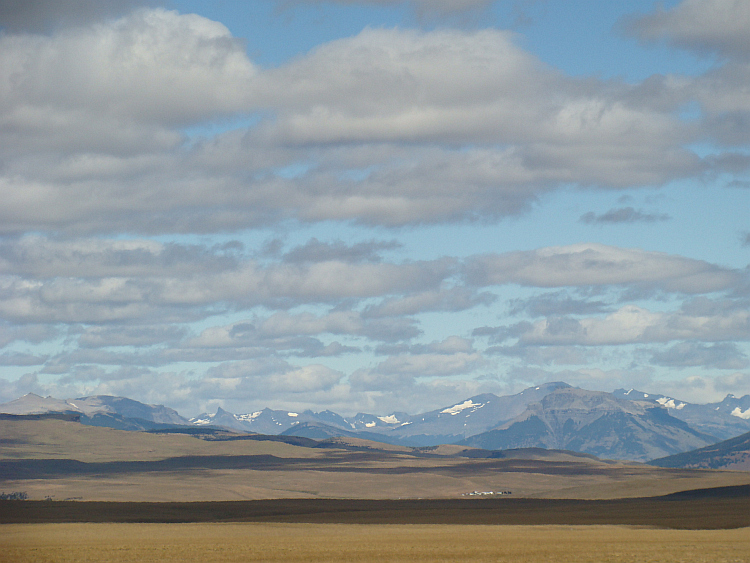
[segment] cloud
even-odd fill
[[[60,335],[59,329],[54,326],[42,324],[32,324],[14,325],[6,321],[7,322],[0,322],[0,346],[6,346],[11,343],[19,341],[36,344],[55,339]]]
[[[80,347],[92,348],[122,346],[148,347],[159,344],[170,343],[174,344],[183,338],[187,332],[186,327],[175,325],[167,325],[149,324],[151,325],[117,326],[92,326],[85,328],[83,332],[78,338],[78,343]]]
[[[496,295],[486,292],[478,292],[474,289],[457,286],[448,288],[442,286],[441,289],[415,293],[406,297],[385,299],[376,305],[367,307],[364,312],[365,317],[393,317],[438,311],[456,312],[472,308],[479,305],[489,306],[496,301]]]
[[[586,213],[579,218],[580,222],[588,224],[605,224],[628,223],[634,223],[638,222],[651,223],[659,221],[666,221],[672,218],[667,214],[647,213],[640,210],[636,210],[632,207],[624,207],[620,208],[611,209],[603,214],[597,215],[593,212]]]
[[[688,101],[698,101],[703,112],[701,127],[704,136],[726,145],[745,145],[749,140],[747,123],[750,119],[750,100],[746,94],[750,80],[750,40],[746,31],[750,23],[750,6],[741,0],[685,0],[671,9],[660,9],[651,14],[625,20],[623,24],[625,30],[644,42],[665,41],[676,47],[703,55],[717,55],[723,64],[694,79],[685,79],[675,82],[666,89]],[[713,160],[729,167],[738,166],[737,172],[746,172],[748,168],[747,158],[742,151],[717,155]]]
[[[491,347],[485,350],[484,354],[495,355],[501,355],[520,358],[524,363],[532,365],[586,365],[591,363],[597,357],[596,353],[589,349],[580,347],[570,346],[501,346]]]
[[[93,323],[123,321],[135,324],[148,320],[160,323],[192,321],[228,308],[248,308],[259,305],[285,308],[300,304],[329,303],[434,291],[455,271],[456,260],[445,259],[423,262],[386,263],[335,261],[289,263],[277,262],[258,262],[235,252],[235,245],[214,248],[133,240],[102,240],[82,239],[55,241],[39,237],[23,237],[0,242],[0,312],[6,320],[17,322],[42,322]]]
[[[235,113],[246,108],[247,89],[258,71],[245,54],[243,45],[233,37],[225,25],[194,14],[181,15],[174,11],[140,9],[123,18],[95,25],[62,30],[50,36],[5,34],[0,39],[3,64],[0,83],[4,95],[1,106],[5,119],[12,119],[15,126],[33,131],[33,116],[42,117],[47,110],[54,111],[50,116],[67,130],[85,119],[108,117],[128,123],[178,125]],[[90,148],[95,152],[96,143],[100,139],[92,139]],[[66,146],[75,145],[74,139],[69,139]]]
[[[12,0],[5,0],[0,3],[0,27],[7,31],[14,32],[47,32],[67,26],[79,26],[99,21],[108,18],[123,16],[136,7],[161,3],[153,0],[35,0],[31,2]]]
[[[0,178],[2,232],[131,233],[213,232],[268,225],[291,217],[312,222],[339,220],[391,226],[484,219],[495,220],[527,211],[542,193],[570,184],[616,189],[665,184],[672,179],[700,175],[721,161],[700,158],[685,147],[694,135],[673,113],[680,103],[655,102],[631,86],[565,77],[515,45],[511,34],[499,31],[366,29],[356,36],[329,42],[277,68],[261,69],[248,58],[241,43],[223,25],[201,17],[157,9],[140,9],[118,20],[56,32],[50,36],[7,34],[0,37],[0,157],[7,163]],[[188,139],[184,129],[222,120],[241,119],[244,125],[217,136],[195,134]]]
[[[419,378],[435,378],[459,375],[467,375],[485,364],[484,358],[473,346],[469,340],[455,336],[451,336],[441,341],[437,341],[424,345],[419,344],[410,346],[400,345],[378,347],[377,353],[395,353],[372,368],[355,370],[348,378],[352,388],[358,391],[383,391],[394,392],[409,389],[410,394],[414,395],[413,388]]]
[[[315,336],[325,334],[342,335],[391,342],[411,339],[421,334],[411,319],[364,319],[357,311],[335,311],[325,315],[320,316],[309,313],[290,314],[285,312],[277,312],[266,318],[251,322],[243,321],[225,326],[214,326],[203,330],[199,336],[188,341],[185,346],[195,348],[243,348],[252,347],[267,348],[272,350],[296,347],[300,336]],[[316,347],[317,340],[311,341],[301,340]]]
[[[627,305],[602,318],[594,317],[579,319],[568,317],[553,317],[535,322],[531,327],[525,324],[519,342],[529,345],[617,345],[637,343],[666,342],[677,340],[692,340],[708,342],[739,340],[750,340],[750,310],[740,304],[731,309],[708,314],[691,311],[689,304],[679,311],[670,313],[656,312],[633,305]]]
[[[725,342],[708,345],[692,342],[685,342],[676,344],[664,350],[657,350],[653,352],[650,360],[653,364],[671,367],[695,367],[742,370],[750,365],[746,355],[740,351],[736,344],[729,342]]]
[[[746,58],[750,55],[750,38],[747,33],[750,22],[750,6],[742,0],[684,0],[674,7],[669,9],[660,8],[654,13],[638,17],[629,18],[624,23],[626,29],[643,41],[665,40],[677,47],[705,54],[719,53],[724,56]]]
[[[317,238],[313,238],[305,244],[294,248],[283,254],[284,261],[292,263],[320,262],[327,261],[364,262],[381,262],[380,252],[400,248],[402,245],[396,241],[370,241],[348,245],[343,241],[336,241],[331,243],[321,242]]]
[[[407,4],[420,15],[425,16],[444,16],[468,11],[479,10],[486,8],[493,4],[495,0],[282,0],[282,5],[319,4],[330,3],[345,5],[363,5],[386,6],[395,6]]]
[[[729,392],[738,396],[750,394],[750,373],[736,372],[731,374],[710,377],[695,375],[690,375],[676,379],[654,379],[646,390],[652,392],[656,392],[671,396],[683,401],[701,404],[721,401]]]
[[[701,261],[659,252],[620,248],[593,243],[586,243],[560,247],[549,247],[536,250],[483,255],[469,258],[465,266],[467,280],[471,285],[482,286],[514,283],[525,286],[544,287],[629,285],[633,286],[656,287],[664,290],[688,293],[705,293],[731,288],[741,280],[741,273]]]
[[[248,360],[227,363],[208,369],[204,383],[208,387],[214,385],[235,391],[246,396],[251,392],[262,393],[279,393],[288,394],[313,392],[329,389],[343,377],[342,373],[331,369],[325,366],[313,364],[302,367],[295,367],[281,361],[259,360]]]
[[[0,366],[32,366],[45,364],[49,356],[39,356],[27,353],[11,352],[7,352],[0,354]]]
[[[570,315],[583,315],[606,312],[610,310],[610,306],[600,300],[596,301],[585,299],[576,299],[564,291],[552,292],[521,299],[513,299],[509,301],[509,315],[527,314],[532,317]]]
[[[387,375],[394,375],[398,374],[416,377],[429,377],[465,374],[481,366],[483,362],[482,356],[474,350],[469,341],[458,337],[449,337],[448,339],[422,347],[418,346],[412,347],[405,353],[390,357],[376,366],[373,371],[378,374]]]
[[[541,368],[524,366],[510,369],[509,374],[510,380],[525,387],[545,382],[564,381],[573,386],[586,389],[610,392],[614,389],[620,387],[629,388],[648,389],[653,380],[653,372],[649,370],[585,368],[550,371]]]

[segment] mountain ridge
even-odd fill
[[[457,444],[489,450],[524,448],[564,449],[581,453],[634,461],[646,461],[703,447],[750,430],[750,395],[738,398],[731,394],[719,403],[693,404],[663,395],[620,389],[611,393],[575,388],[564,382],[549,382],[509,395],[481,394],[417,415],[400,412],[380,416],[364,412],[347,418],[329,410],[297,412],[267,408],[245,414],[235,414],[219,407],[215,414],[207,413],[188,419],[165,405],[148,405],[128,398],[102,395],[63,400],[30,394],[1,405],[0,411],[12,414],[31,414],[49,412],[77,413],[82,424],[138,431],[164,431],[182,428],[210,428],[250,434],[293,437],[320,440],[344,437],[369,440],[403,447],[432,447],[444,444]]]

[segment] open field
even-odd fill
[[[127,562],[245,562],[260,561],[289,562],[427,562],[570,562],[689,562],[737,563],[750,561],[750,529],[718,530],[661,530],[621,526],[523,526],[280,524],[43,524],[39,525],[5,525],[0,531],[0,561],[4,563],[60,563],[88,561]]]
[[[690,491],[659,497],[601,500],[506,498],[427,499],[415,500],[283,499],[253,501],[172,503],[41,501],[0,501],[0,524],[84,523],[185,523],[260,522],[327,524],[414,524],[539,525],[624,525],[684,529],[721,529],[750,527],[750,485]]]
[[[28,491],[30,501],[0,501],[0,563],[104,561],[122,562],[177,561],[377,561],[571,561],[750,562],[750,472],[664,469],[555,452],[515,452],[501,458],[455,457],[461,451],[452,446],[429,450],[379,446],[369,443],[292,444],[252,439],[209,441],[182,435],[159,435],[86,427],[72,422],[50,421],[0,422],[0,491]],[[469,491],[512,491],[512,495],[483,498],[461,497]]]
[[[252,439],[210,441],[182,435],[162,435],[98,428],[57,420],[17,421],[1,420],[0,425],[0,492],[26,491],[31,499],[103,501],[218,501],[293,498],[395,499],[402,498],[458,498],[472,491],[512,491],[513,497],[602,499],[657,496],[685,490],[750,484],[750,472],[666,469],[552,452],[538,452],[520,457],[488,458],[455,457],[458,450],[454,446],[428,450],[380,446],[373,443],[330,443],[312,447]]]

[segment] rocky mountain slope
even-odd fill
[[[541,401],[531,404],[521,415],[493,430],[473,436],[458,443],[485,449],[504,449],[536,447],[571,450],[607,458],[643,461],[701,447],[716,442],[717,438],[694,430],[685,422],[671,416],[665,407],[647,402],[620,399],[608,393],[571,388],[561,388],[547,395]]]
[[[618,390],[613,393],[597,392],[574,388],[563,382],[552,382],[529,388],[514,395],[481,394],[416,416],[401,412],[381,416],[365,413],[346,418],[331,411],[314,412],[265,409],[244,414],[233,414],[219,407],[216,413],[204,413],[189,420],[163,405],[147,405],[124,397],[95,396],[64,400],[30,394],[0,406],[0,413],[25,414],[52,412],[77,413],[84,424],[128,430],[163,430],[169,428],[199,429],[222,428],[237,432],[289,436],[319,440],[342,436],[410,447],[427,447],[454,443],[490,450],[521,448],[562,449],[615,459],[645,461],[703,447],[750,430],[750,395],[740,398],[729,395],[723,401],[706,405],[692,404],[669,397],[632,390]]]
[[[720,402],[701,404],[691,403],[660,394],[646,393],[632,389],[628,390],[618,389],[613,392],[614,397],[631,400],[644,401],[660,405],[668,409],[670,415],[686,422],[693,428],[701,432],[715,436],[720,439],[727,439],[746,432],[750,431],[750,395],[739,397],[729,394]]]

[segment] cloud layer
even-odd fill
[[[586,195],[606,198],[686,184],[745,193],[750,137],[750,7],[733,0],[685,0],[676,6],[622,19],[619,28],[645,44],[660,43],[711,58],[710,70],[692,76],[664,73],[639,82],[567,75],[523,48],[523,39],[508,31],[468,26],[366,27],[354,35],[332,38],[271,68],[259,64],[223,23],[144,2],[67,2],[0,3],[0,365],[14,375],[0,381],[0,400],[28,391],[59,394],[112,393],[172,404],[193,412],[221,404],[237,410],[274,405],[341,410],[418,410],[484,391],[500,391],[552,378],[605,387],[617,379],[647,384],[668,374],[715,394],[733,385],[747,385],[750,283],[747,268],[687,256],[659,240],[613,243],[608,231],[679,225],[678,206],[622,205],[591,206]],[[525,220],[554,196],[579,201],[569,226],[591,234],[571,244],[556,243],[554,232],[533,247],[524,240],[469,242],[464,253],[443,252],[441,239],[417,249],[403,242],[414,234]],[[338,0],[339,5],[409,6],[419,16],[445,18],[489,9],[492,1]],[[747,229],[732,234],[738,247],[748,246]]]

